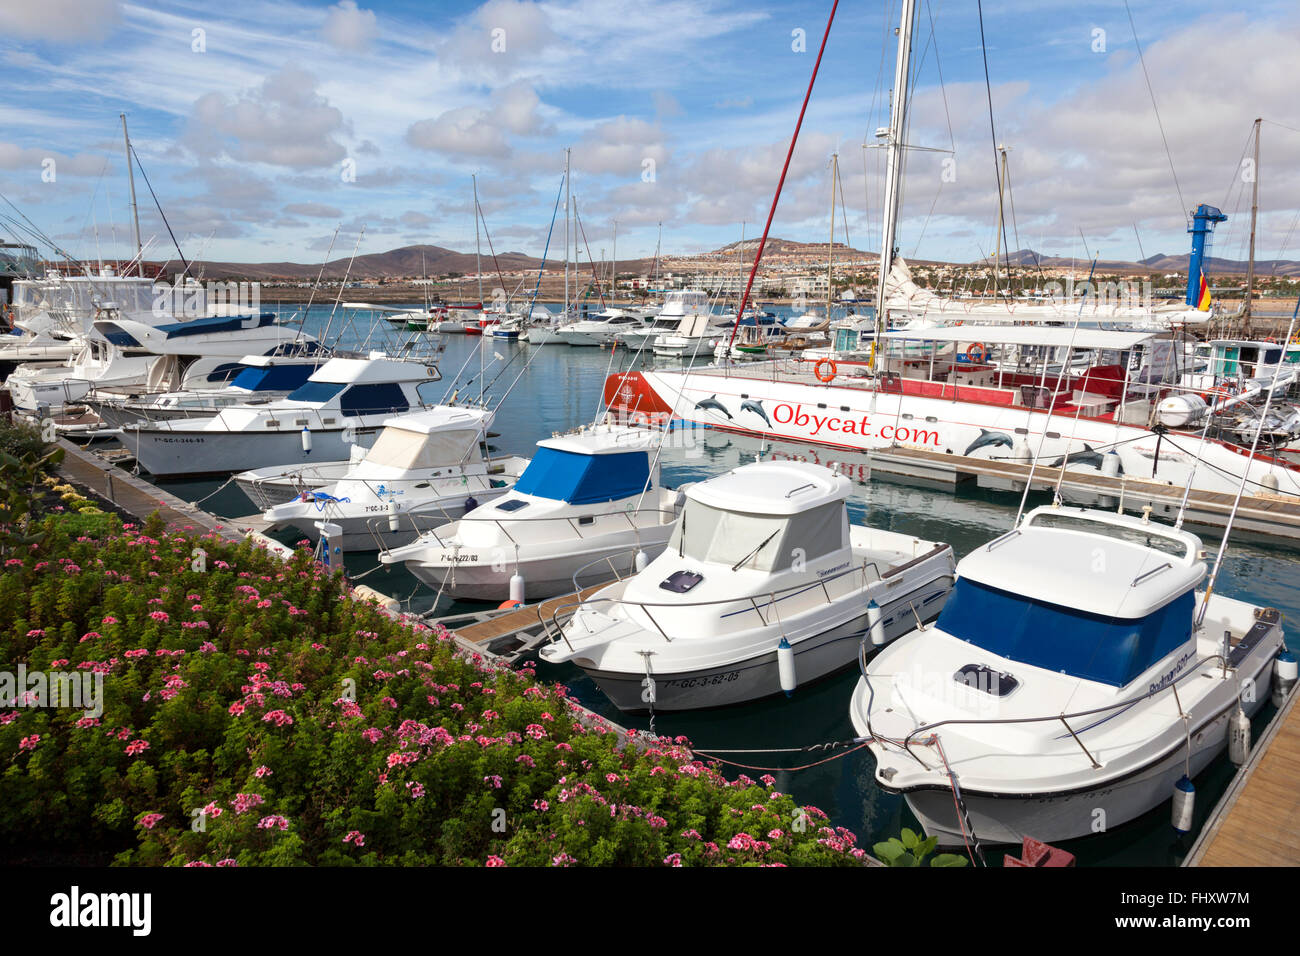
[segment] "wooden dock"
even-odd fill
[[[1253,755],[1240,770],[1202,831],[1183,865],[1208,867],[1271,866],[1300,866],[1300,747],[1300,711],[1295,707],[1300,695],[1294,690],[1254,748]]]
[[[555,635],[551,619],[559,609],[568,605],[571,611],[576,609],[577,604],[610,583],[605,582],[538,603],[511,609],[448,616],[436,619],[437,623],[447,628],[463,646],[472,646],[509,660],[515,659],[544,639]]]
[[[1051,492],[1060,481],[1061,497],[1067,503],[1118,509],[1137,514],[1149,506],[1154,517],[1173,520],[1182,506],[1185,488],[1171,483],[1128,476],[1110,476],[1095,472],[1056,468],[1040,464],[1032,468],[1032,491]],[[895,475],[906,479],[949,488],[974,480],[982,488],[1020,493],[1030,477],[1031,464],[1006,460],[992,460],[905,447],[872,450],[868,455],[872,475]],[[1300,499],[1282,494],[1246,494],[1241,497],[1233,533],[1248,539],[1300,541]],[[1184,523],[1211,530],[1224,528],[1233,508],[1236,495],[1194,490],[1188,493]]]

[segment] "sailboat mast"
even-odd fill
[[[1006,146],[998,146],[1001,160],[1001,171],[999,181],[998,218],[995,239],[995,252],[993,268],[994,286],[994,297],[1000,297],[1000,261],[1002,253],[1001,241],[1004,225],[1004,185],[1006,181],[1007,161],[1007,153]],[[1009,260],[1008,262],[1008,278],[1009,276]]]
[[[130,202],[133,219],[134,235],[136,247],[137,271],[139,275],[143,276],[142,248],[136,196],[133,174],[133,167],[130,142],[125,114],[124,112],[120,114],[123,130],[130,195]]]
[[[481,272],[481,265],[479,217],[479,206],[477,198],[476,181],[476,173],[472,176],[476,239],[476,271],[480,312],[484,308]]]
[[[828,245],[827,285],[826,316],[827,321],[831,319],[832,296],[832,271],[835,219],[835,205],[838,170],[838,153],[833,153],[832,158],[830,220],[830,235]]]
[[[569,276],[570,272],[569,254],[570,250],[570,230],[569,230],[571,211],[570,186],[570,159],[571,149],[566,147],[565,184],[565,203],[566,211],[564,229],[565,250],[564,255],[564,302],[563,321],[569,321],[570,298]]]
[[[1255,273],[1256,232],[1258,211],[1258,199],[1261,118],[1254,120],[1254,150],[1251,219],[1249,246],[1249,257],[1245,296],[1242,313],[1244,324],[1248,327],[1252,312],[1252,297]]]
[[[883,139],[887,152],[886,180],[882,218],[882,238],[876,318],[877,334],[883,332],[885,316],[886,281],[895,257],[895,237],[901,197],[901,183],[906,115],[908,101],[907,86],[909,80],[913,25],[916,7],[915,0],[903,0],[898,34],[899,38],[891,106],[890,127],[877,131],[877,137]]]

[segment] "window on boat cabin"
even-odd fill
[[[650,483],[649,455],[644,451],[625,452],[589,455],[541,446],[514,487],[516,492],[578,504],[600,503],[639,495]]]
[[[409,406],[405,393],[398,383],[374,383],[368,384],[353,385],[342,395],[340,405],[342,413],[346,415],[361,415],[392,412],[397,413],[407,411]]]
[[[320,403],[328,401],[341,392],[346,386],[341,383],[334,383],[308,380],[287,396],[289,400],[313,403]]]
[[[1056,528],[1104,536],[1158,551],[1181,559],[1188,556],[1191,547],[1183,539],[1153,532],[1160,526],[1134,527],[1079,517],[1065,513],[1041,512],[1032,519],[1032,527]]]
[[[959,577],[936,623],[939,628],[955,637],[1010,660],[1057,673],[1118,687],[1127,685],[1190,639],[1195,597],[1190,590],[1145,617],[1134,619],[1115,618],[1039,601]]]
[[[789,570],[798,554],[806,561],[814,560],[841,548],[847,537],[847,514],[842,502],[834,502],[794,515],[763,515],[715,508],[693,499],[688,499],[668,545],[668,552],[681,554],[681,558],[717,564],[734,565],[743,561],[744,568],[762,571]]]
[[[390,426],[384,428],[365,456],[366,461],[398,469],[428,469],[460,464],[469,459],[477,444],[479,433],[475,428],[426,433]]]

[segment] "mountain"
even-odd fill
[[[1186,254],[1175,256],[1158,254],[1136,262],[1113,260],[1099,260],[1095,267],[1099,273],[1132,272],[1186,273],[1190,256]],[[1092,268],[1091,261],[1082,257],[1074,258],[1046,255],[1027,248],[1002,255],[997,261],[1019,267],[1057,269],[1073,267],[1077,270]],[[1256,276],[1300,276],[1300,262],[1285,260],[1256,261]],[[1205,265],[1211,275],[1244,275],[1248,268],[1248,262],[1210,257]],[[978,261],[973,265],[991,265],[994,259],[990,256]]]

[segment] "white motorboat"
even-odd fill
[[[1207,599],[1195,589],[1205,576],[1200,540],[1192,534],[1140,518],[1093,510],[1048,506],[1033,510],[1017,528],[973,552],[958,565],[958,580],[939,620],[898,641],[867,664],[853,694],[849,712],[858,734],[871,738],[879,786],[904,796],[928,833],[947,846],[970,838],[955,808],[954,780],[978,840],[1018,844],[1026,836],[1053,843],[1116,827],[1168,801],[1181,777],[1193,777],[1221,753],[1237,707],[1252,715],[1266,699],[1283,636],[1278,612],[1214,594]]]
[[[395,415],[432,405],[421,396],[419,386],[439,380],[437,366],[386,358],[381,352],[368,359],[333,358],[310,376],[307,382],[281,401],[230,406],[211,417],[139,423],[124,428],[120,441],[135,455],[139,467],[158,477],[238,472],[274,463],[285,464],[348,460],[352,444],[370,447],[384,422]]]
[[[554,331],[553,336],[560,341],[573,346],[599,347],[614,339],[621,332],[639,328],[643,324],[639,317],[625,310],[614,308],[609,308],[595,314],[591,317],[563,325]]]
[[[539,442],[533,459],[513,488],[490,505],[481,506],[458,521],[435,528],[410,545],[380,553],[383,564],[404,563],[413,574],[431,588],[458,598],[495,601],[540,599],[572,591],[577,586],[597,583],[633,569],[639,551],[646,560],[664,548],[677,514],[678,493],[660,486],[655,451],[663,435],[655,429],[599,425]],[[517,574],[523,579],[524,595],[511,594],[511,579]]]
[[[289,355],[250,355],[242,357],[233,369],[226,362],[214,368],[204,365],[197,369],[185,369],[177,390],[147,391],[143,394],[114,394],[108,391],[90,393],[84,400],[104,425],[115,429],[142,419],[146,421],[209,416],[230,405],[267,402],[286,397],[306,382],[309,377],[329,360],[329,353],[308,346],[304,355],[296,349]],[[151,371],[147,389],[165,369],[160,362]]]
[[[376,442],[334,482],[305,491],[292,500],[267,507],[263,515],[272,528],[294,526],[314,541],[321,535],[316,522],[328,522],[340,527],[329,540],[346,551],[391,548],[410,541],[430,526],[445,524],[505,494],[518,479],[529,461],[517,457],[490,459],[486,449],[486,432],[494,417],[491,411],[470,407],[439,406],[428,410],[387,420]]]
[[[315,340],[280,324],[274,313],[196,318],[187,321],[153,324],[151,316],[127,315],[108,310],[93,321],[93,331],[80,338],[82,349],[64,365],[32,368],[21,366],[5,380],[17,407],[32,410],[58,407],[81,401],[94,391],[107,390],[130,394],[158,388],[168,381],[178,384],[182,374],[225,383],[242,368],[238,360],[248,354],[272,353],[300,341],[313,345]]]
[[[860,639],[882,644],[937,616],[952,586],[954,559],[950,546],[884,530],[850,525],[846,504],[852,482],[820,465],[791,462],[755,462],[690,487],[680,519],[666,549],[640,573],[595,592],[578,606],[558,639],[538,651],[547,662],[571,661],[586,672],[619,709],[636,712],[698,709],[740,703],[786,692],[839,670],[856,660]]]
[[[653,354],[661,356],[681,357],[710,356],[721,325],[727,322],[727,316],[713,313],[706,293],[694,290],[672,291],[666,295],[663,309],[655,321],[675,319],[677,324],[672,330],[655,336],[650,343]]]

